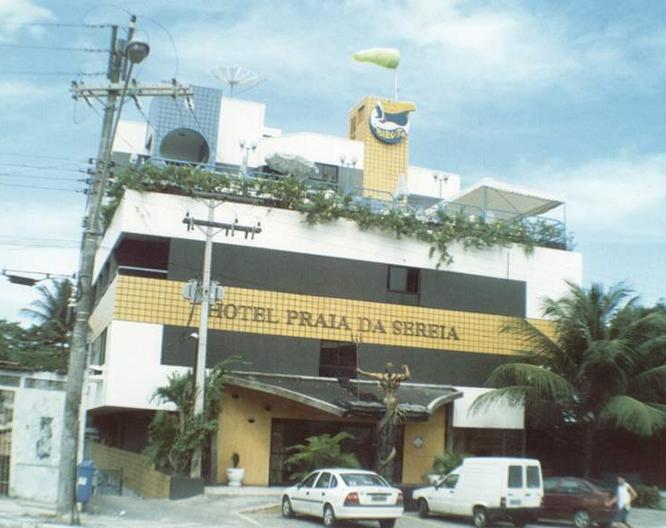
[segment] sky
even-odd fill
[[[348,110],[365,95],[392,95],[392,72],[350,60],[352,52],[369,47],[395,47],[401,51],[400,98],[417,102],[410,129],[410,163],[460,174],[465,187],[485,177],[543,190],[566,199],[566,225],[583,257],[584,284],[625,282],[648,306],[666,297],[666,3],[652,1],[442,0],[234,1],[118,1],[111,3],[61,0],[0,0],[0,269],[69,274],[76,272],[85,196],[82,192],[89,158],[96,156],[101,128],[100,108],[70,98],[70,82],[102,83],[110,34],[107,24],[127,25],[130,13],[138,15],[137,35],[150,43],[151,55],[135,69],[134,77],[145,83],[177,78],[179,82],[225,88],[211,72],[215,67],[238,64],[267,79],[240,97],[267,103],[267,124],[289,132],[309,131],[346,136]],[[36,298],[35,288],[12,284],[0,276],[0,318],[26,321],[19,311]],[[141,117],[130,105],[123,115],[130,120]]]

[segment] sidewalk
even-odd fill
[[[165,499],[144,499],[133,497],[104,496],[91,499],[86,511],[80,514],[81,525],[94,528],[178,528],[210,527],[223,528],[247,528],[257,526],[243,514],[274,506],[278,501],[274,496],[199,496],[188,499],[173,501]],[[59,528],[68,526],[69,517],[63,519],[56,517],[54,509],[37,504],[10,498],[0,498],[0,528]]]

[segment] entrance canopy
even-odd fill
[[[232,372],[226,379],[226,385],[245,388],[289,399],[336,416],[370,416],[381,417],[386,409],[382,401],[383,394],[378,382],[369,380],[343,379],[307,376],[273,374],[250,372]],[[439,407],[463,396],[462,392],[450,386],[428,384],[402,383],[398,391],[398,397],[401,409],[408,420],[427,420]]]
[[[539,215],[543,214],[565,203],[559,197],[547,196],[542,192],[523,187],[501,183],[490,178],[486,178],[462,191],[450,199],[447,205],[462,208],[477,209],[484,212],[491,211],[498,213],[503,218],[521,217],[521,218]]]

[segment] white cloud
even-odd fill
[[[40,6],[30,0],[0,0],[0,20],[2,20],[2,26],[0,26],[0,41],[7,40],[11,40],[21,32],[26,30],[33,35],[40,35],[43,29],[36,26],[32,26],[26,27],[22,25],[43,22],[55,21],[56,17],[51,10]]]
[[[598,159],[575,166],[566,167],[546,166],[520,169],[521,181],[565,196],[567,205],[567,221],[570,228],[575,232],[605,240],[632,242],[663,241],[666,230],[666,216],[663,211],[666,200],[666,154],[640,155],[622,154],[614,158]]]
[[[9,99],[23,99],[25,100],[48,96],[51,92],[51,90],[44,86],[29,82],[19,81],[0,81],[0,98]]]

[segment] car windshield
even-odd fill
[[[376,486],[389,487],[389,485],[383,478],[376,474],[356,473],[342,473],[341,477],[347,486]]]

